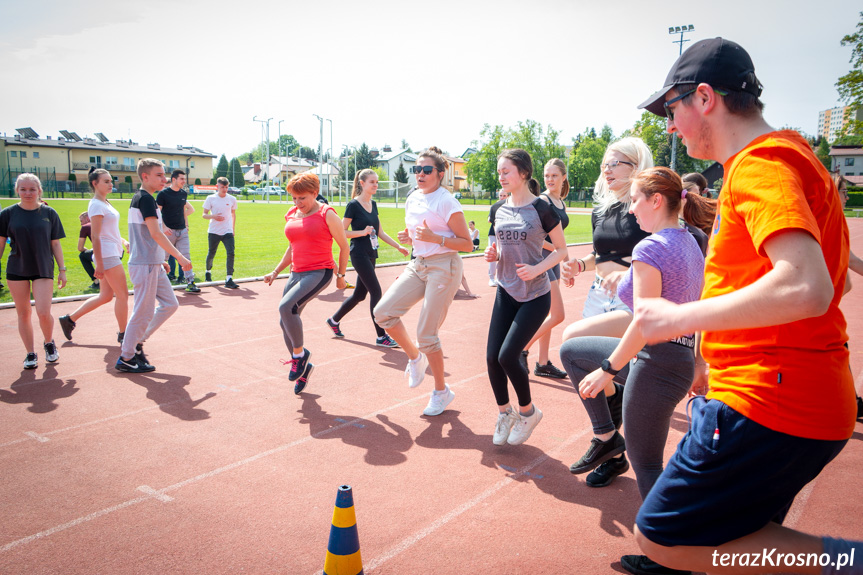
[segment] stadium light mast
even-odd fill
[[[668,34],[673,35],[680,34],[679,40],[672,41],[672,43],[679,43],[679,57],[682,53],[684,43],[691,40],[684,38],[684,34],[690,32],[694,31],[695,27],[691,24],[689,25],[668,27]],[[672,136],[672,146],[671,163],[670,168],[674,171],[676,171],[677,142],[678,138],[676,131]]]

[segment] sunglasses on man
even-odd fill
[[[416,174],[424,173],[427,175],[431,174],[435,168],[432,166],[420,166],[416,165],[411,167],[411,173]]]

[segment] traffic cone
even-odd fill
[[[363,569],[352,494],[352,488],[348,485],[343,485],[338,488],[324,568],[323,575],[363,575]]]

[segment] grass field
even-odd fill
[[[250,203],[240,202],[237,212],[237,220],[234,276],[238,278],[260,276],[272,271],[288,246],[284,234],[284,216],[291,203]],[[88,200],[73,200],[51,199],[50,204],[59,214],[67,237],[62,240],[68,283],[64,290],[55,290],[55,296],[83,294],[91,282],[78,259],[77,243],[79,229],[78,214],[87,209]],[[191,200],[196,212],[189,217],[191,245],[191,257],[195,271],[202,279],[207,251],[207,221],[201,217],[203,200]],[[565,233],[568,243],[590,241],[591,233],[589,215],[570,214],[570,224]],[[400,208],[379,208],[382,228],[394,238],[398,230],[404,228],[404,211]],[[469,206],[465,206],[466,219],[475,221],[480,233],[480,249],[485,249],[486,242],[488,210],[469,210]],[[395,249],[381,242],[378,264],[406,260]],[[213,280],[223,280],[225,276],[225,249],[221,244],[214,260]],[[121,214],[121,234],[126,238],[129,199],[111,201]],[[0,303],[12,301],[7,289],[0,292]],[[8,246],[3,255],[4,270],[9,251]],[[340,216],[344,211],[344,206],[334,206]],[[3,207],[12,203],[4,200]]]

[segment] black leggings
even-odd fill
[[[526,302],[519,302],[511,297],[502,287],[498,287],[489,328],[487,347],[487,367],[492,388],[498,406],[508,405],[509,401],[507,378],[512,382],[520,406],[526,406],[531,403],[531,398],[528,373],[520,362],[521,352],[540,327],[550,311],[551,301],[550,292]]]
[[[375,272],[375,264],[376,258],[363,254],[355,254],[351,253],[351,263],[358,275],[356,286],[350,297],[344,301],[338,310],[332,317],[333,321],[338,322],[370,294],[370,311],[373,323],[378,337],[383,337],[386,332],[374,320],[374,309],[382,296],[382,289]]]

